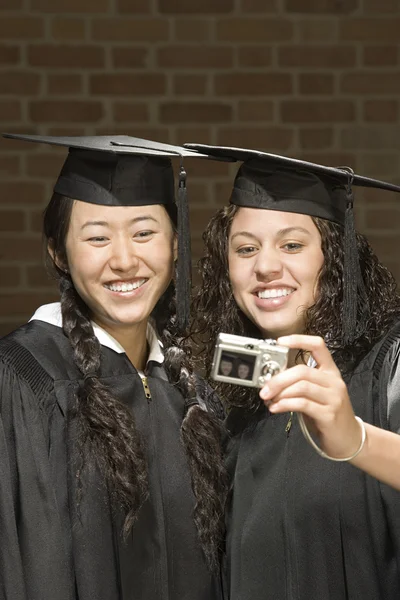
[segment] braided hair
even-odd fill
[[[78,293],[69,274],[66,250],[66,241],[74,200],[54,193],[44,215],[44,235],[48,250],[47,260],[59,283],[63,329],[71,344],[75,363],[82,374],[83,380],[76,393],[76,401],[70,415],[78,425],[78,502],[83,491],[80,483],[84,470],[94,464],[99,468],[109,488],[114,506],[121,507],[125,516],[122,534],[126,537],[132,529],[142,505],[149,496],[147,469],[143,443],[136,427],[134,415],[99,379],[100,369],[101,347],[94,333],[89,308]],[[196,401],[197,380],[193,370],[192,358],[188,339],[176,333],[175,287],[172,281],[154,309],[152,316],[165,350],[165,369],[170,383],[176,385],[185,399],[187,407],[181,428],[181,438],[188,458],[195,501],[194,518],[200,543],[210,570],[218,569],[223,537],[223,517],[226,489],[226,479],[221,450],[222,429],[218,415],[203,410]]]

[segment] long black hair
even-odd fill
[[[357,232],[356,236],[362,276],[368,293],[369,307],[369,319],[365,327],[351,346],[344,345],[342,329],[343,277],[343,227],[330,221],[319,218],[312,218],[321,236],[321,245],[324,261],[318,276],[318,290],[316,302],[305,312],[305,334],[323,336],[343,374],[349,372],[388,330],[400,313],[400,300],[395,279],[388,269],[379,261],[365,237]],[[233,204],[219,210],[210,221],[203,235],[206,253],[200,261],[201,284],[195,299],[196,329],[203,343],[203,361],[206,372],[210,371],[216,337],[220,331],[259,338],[260,333],[256,326],[246,317],[235,302],[229,278],[228,259],[228,241],[232,222],[240,208]],[[259,404],[258,392],[226,384],[217,384],[217,391],[232,405],[254,407]],[[360,314],[363,307],[359,306]]]
[[[78,426],[78,445],[79,464],[77,476],[79,482],[85,468],[94,461],[103,474],[112,495],[113,502],[124,510],[125,518],[123,532],[125,537],[132,528],[142,505],[148,496],[147,468],[142,440],[137,430],[133,413],[119,401],[100,379],[101,347],[94,333],[89,309],[78,293],[69,274],[66,247],[66,240],[74,200],[54,193],[44,215],[44,235],[47,247],[52,251],[48,255],[48,261],[59,282],[63,328],[71,344],[75,363],[82,374],[83,380],[77,392],[75,405],[69,417],[75,419]],[[165,350],[165,369],[170,382],[178,387],[187,403],[187,410],[181,426],[181,438],[186,451],[191,472],[192,486],[196,501],[194,515],[200,541],[209,567],[215,570],[219,563],[223,534],[223,513],[225,498],[225,471],[222,459],[220,422],[216,415],[205,411],[195,401],[197,380],[193,372],[192,356],[187,338],[177,334],[175,324],[176,318],[174,285],[172,281],[154,309],[152,316]]]

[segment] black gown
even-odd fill
[[[71,346],[59,326],[35,320],[0,341],[0,600],[221,600],[220,578],[210,574],[205,564],[193,519],[194,500],[186,456],[180,441],[180,431],[184,410],[184,397],[168,382],[162,364],[149,363],[146,371],[152,399],[146,400],[141,378],[125,354],[102,347],[101,378],[113,391],[115,395],[134,411],[137,426],[145,441],[149,477],[150,497],[143,507],[127,543],[122,542],[120,533],[122,520],[112,508],[104,481],[96,471],[84,483],[83,500],[77,513],[74,471],[74,426],[67,422],[67,413],[81,376],[73,362]]]
[[[285,431],[289,415],[273,415],[264,407],[244,422],[241,410],[231,410],[227,422],[232,435],[228,448],[228,466],[233,482],[228,506],[226,579],[230,600],[398,600],[400,596],[400,493],[383,484],[347,463],[336,463],[320,457],[304,439],[296,417],[288,435]],[[372,373],[378,347],[374,348],[347,380],[354,410],[364,421],[400,433],[400,340],[389,349],[378,378]]]

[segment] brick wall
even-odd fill
[[[0,0],[0,124],[3,131],[67,135],[123,133],[177,143],[193,141],[254,147],[335,165],[349,164],[362,173],[400,183],[400,0]],[[41,266],[41,212],[51,192],[51,185],[64,157],[63,151],[0,139],[0,336],[25,320],[38,304],[54,299],[55,293]],[[382,260],[400,277],[400,257],[397,251],[400,222],[400,199],[388,193],[358,193],[357,224],[368,235]],[[195,260],[201,254],[201,231],[216,207],[225,202],[235,169],[224,164],[192,162],[188,164]]]

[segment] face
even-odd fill
[[[233,366],[231,362],[226,360],[224,360],[222,359],[220,363],[220,373],[225,376],[229,376],[231,374]]]
[[[66,241],[66,249],[69,271],[76,289],[91,311],[93,320],[111,333],[119,328],[134,327],[147,324],[148,317],[171,281],[176,250],[176,239],[166,210],[160,205],[149,206],[119,207],[101,206],[75,200],[72,210]]]
[[[306,215],[269,210],[241,207],[233,219],[229,239],[229,274],[235,300],[243,312],[258,328],[264,337],[274,338],[304,331],[304,312],[315,303],[318,276],[324,260],[321,248],[321,237],[311,218]]]
[[[242,379],[244,379],[248,378],[250,370],[249,366],[247,364],[241,363],[238,366],[238,377]]]

